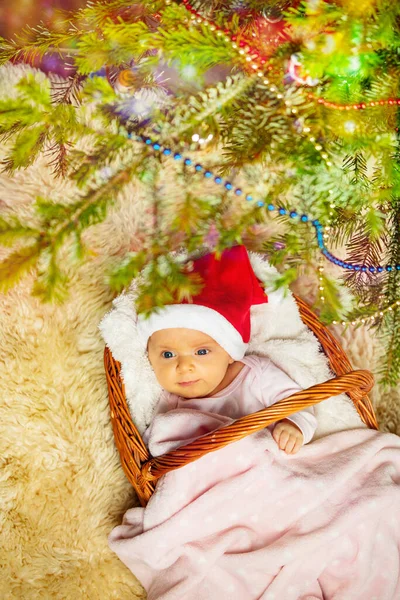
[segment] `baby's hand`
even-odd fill
[[[278,446],[288,454],[293,454],[297,453],[303,444],[303,435],[299,428],[292,422],[286,419],[284,419],[276,423],[272,435]]]

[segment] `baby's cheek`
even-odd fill
[[[158,368],[154,370],[156,376],[158,380],[161,380],[165,382],[170,382],[172,378],[172,374],[170,369],[163,367],[158,367]]]

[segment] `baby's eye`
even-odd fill
[[[162,356],[165,358],[171,358],[168,356],[163,356],[166,354],[172,355],[172,352],[170,351],[164,351],[163,353],[162,351]]]
[[[201,348],[198,352],[200,353],[201,352],[207,352],[208,354],[209,350],[204,348],[202,350]],[[206,354],[202,354],[200,355],[204,355]]]

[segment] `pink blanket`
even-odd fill
[[[143,584],[148,593],[148,600],[301,600],[400,600],[400,437],[361,429],[333,434],[303,447],[297,455],[289,456],[279,450],[269,431],[265,430],[210,454],[191,464],[168,474],[159,481],[155,493],[146,508],[131,508],[124,516],[122,525],[115,527],[108,538],[110,547]],[[186,409],[181,409],[156,417],[150,432],[150,449],[155,456],[229,422],[228,418]]]

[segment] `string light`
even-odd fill
[[[325,303],[324,288],[323,278],[322,274],[324,270],[323,263],[323,256],[324,255],[320,254],[318,262],[318,267],[319,287],[318,285],[319,298],[322,303]],[[326,227],[325,228],[324,239],[328,239],[331,223],[331,219],[334,213],[333,209],[335,208],[334,202],[330,202],[330,208],[329,215],[327,219]],[[328,190],[330,195],[333,193],[332,190]]]
[[[340,104],[326,100],[311,93],[308,93],[307,96],[308,99],[316,100],[318,104],[331,108],[334,108],[340,110],[361,110],[380,106],[391,105],[400,105],[400,99],[394,98],[379,100],[372,101],[368,102],[355,103],[346,105]]]
[[[216,34],[219,38],[223,36],[224,40],[228,42],[230,41],[233,47],[246,67],[248,67],[260,77],[264,76],[265,71],[271,71],[273,67],[267,64],[268,60],[267,57],[263,56],[256,47],[252,46],[251,43],[243,39],[238,40],[238,36],[234,34],[228,29],[223,29],[214,22],[204,17],[190,4],[189,0],[182,0],[185,7],[192,15],[191,19],[194,22],[201,23],[209,27],[211,31],[216,31]],[[277,37],[268,41],[275,42],[279,40]]]
[[[317,219],[311,221],[308,215],[300,215],[294,210],[289,210],[269,204],[266,209],[271,212],[277,209],[280,215],[287,215],[293,219],[297,217],[303,222],[311,222],[315,229],[318,245],[321,252],[318,265],[319,281],[318,291],[320,300],[325,303],[323,276],[323,257],[340,267],[351,270],[374,273],[379,273],[385,270],[389,272],[393,270],[400,271],[400,265],[372,266],[350,264],[336,257],[329,252],[324,242],[329,236],[331,216],[334,210],[330,211],[325,230]],[[193,24],[200,23],[209,26],[211,31],[215,31],[218,37],[224,36],[225,41],[230,41],[244,65],[259,77],[264,77],[264,84],[269,85],[269,81],[266,77],[266,72],[272,71],[273,67],[267,64],[267,58],[260,55],[259,51],[248,42],[235,36],[227,29],[222,30],[218,25],[200,15],[190,4],[188,0],[183,0],[183,4],[192,14],[191,19]],[[400,105],[400,99],[392,98],[344,105],[332,102],[308,93],[306,97],[326,107],[341,110],[360,110],[389,105]],[[227,191],[231,191],[238,196],[244,195],[247,201],[253,201],[251,194],[245,194],[240,188],[236,188],[229,182],[218,176],[214,177],[213,173],[198,163],[193,166],[197,172],[203,172],[204,178],[213,179],[216,184],[223,185]],[[383,309],[379,309],[372,315],[359,317],[349,321],[340,321],[341,325],[373,322],[387,313],[400,306],[400,300],[397,301]],[[157,151],[161,151],[165,156],[172,155],[175,160],[183,159],[186,166],[190,166],[194,163],[188,158],[184,159],[179,152],[173,154],[171,149],[167,148],[162,149],[161,145],[149,139],[139,136],[138,139],[153,147]],[[328,166],[332,165],[327,154],[320,143],[316,143],[314,136],[307,136]],[[357,126],[353,121],[346,121],[343,128],[352,134]],[[194,134],[191,139],[201,145],[210,140],[212,135],[205,139],[201,138],[199,134]],[[283,99],[283,96],[274,85],[270,85],[269,91],[275,94],[278,99]],[[297,112],[297,108],[291,106],[290,101],[285,100],[286,107],[294,116]],[[311,129],[307,126],[302,129],[305,134],[311,133]],[[265,203],[259,199],[255,204],[261,208]],[[334,203],[329,206],[334,209]],[[339,321],[332,321],[336,325]],[[129,133],[127,137],[133,137]]]
[[[325,302],[325,298],[323,294],[324,292],[323,278],[322,274],[324,270],[324,267],[322,266],[323,260],[322,256],[320,253],[319,260],[318,268],[319,278],[319,285],[318,290],[319,294],[319,298],[323,303]]]
[[[226,29],[222,31],[216,24],[202,17],[190,4],[188,0],[182,0],[185,6],[196,18],[196,23],[203,23],[210,26],[211,31],[217,31],[217,36],[224,36],[225,41],[231,41],[233,49],[237,50],[238,56],[244,63],[245,68],[249,66],[258,77],[265,77],[265,71],[272,71],[272,65],[266,65],[268,59],[260,56],[258,50],[242,40],[237,45],[237,36]],[[315,228],[319,247],[321,251],[318,268],[319,278],[319,284],[318,288],[320,301],[325,302],[323,278],[323,256],[340,267],[360,271],[367,271],[366,265],[353,265],[339,259],[328,252],[324,242],[329,236],[331,217],[335,206],[332,202],[330,206],[331,210],[324,230],[317,220],[311,221]],[[387,105],[400,105],[400,99],[389,99],[343,105],[326,100],[309,93],[307,97],[326,107],[341,110],[360,110]],[[378,315],[381,317],[395,307],[400,306],[400,299],[393,304],[367,317],[360,317],[351,321],[341,321],[342,325],[350,323],[354,325],[360,323],[364,324],[370,321],[374,322]],[[214,181],[218,184],[223,184],[228,191],[234,188],[230,182],[223,182],[222,178],[215,176]],[[346,121],[344,128],[352,134],[357,126],[353,121]],[[332,165],[326,152],[322,152],[321,157],[326,161],[327,167]],[[297,109],[291,106],[289,101],[284,102],[292,114],[297,114]],[[380,266],[375,267],[369,266],[368,271],[373,272],[380,272],[384,269]],[[319,153],[324,149],[320,143],[315,143],[314,147]],[[211,179],[213,175],[209,170],[205,170],[204,176]],[[193,141],[205,142],[196,134],[192,137]],[[289,217],[294,218],[299,215],[294,211],[289,211]],[[200,172],[204,169],[201,164],[196,164],[195,169]],[[301,215],[301,221],[305,222],[310,220],[307,215]],[[283,215],[287,214],[286,209],[278,208],[279,214]],[[233,192],[238,195],[242,195],[242,189],[236,188]],[[269,89],[273,94],[279,90],[273,85]],[[311,133],[310,127],[303,127],[303,133]],[[275,206],[268,204],[268,211],[275,210]],[[257,206],[264,206],[264,201],[258,201]],[[312,144],[316,138],[307,136]],[[386,270],[391,271],[394,267],[387,265]],[[277,98],[282,99],[284,95],[277,93]],[[252,200],[252,196],[248,194],[245,199]],[[265,85],[269,84],[267,77],[264,81]],[[396,265],[395,269],[400,271],[400,265]],[[186,159],[184,164],[191,164]],[[175,158],[181,156],[174,154]],[[337,320],[332,322],[337,325]]]
[[[270,203],[267,206],[268,211],[272,212],[277,210],[280,215],[287,215],[293,219],[297,218],[304,223],[308,222],[312,224],[315,229],[318,247],[326,259],[340,267],[351,270],[374,273],[379,273],[385,270],[388,272],[396,270],[400,272],[400,264],[381,266],[382,265],[374,266],[361,265],[349,263],[331,254],[326,247],[324,240],[324,228],[318,219],[310,220],[309,216],[305,214],[300,214],[295,210],[288,210],[282,207],[276,206]],[[172,155],[175,160],[182,160],[186,166],[193,166],[197,172],[203,172],[204,177],[213,181],[219,185],[223,185],[227,191],[232,191],[235,195],[239,196],[243,195],[247,201],[253,201],[254,199],[250,193],[246,193],[240,188],[235,188],[233,184],[219,176],[215,176],[210,170],[199,163],[193,164],[193,160],[190,157],[184,158],[180,152],[173,152],[170,148],[166,147],[148,137],[138,136],[128,132],[128,139],[134,136],[136,140],[142,142],[166,156]],[[266,206],[264,200],[257,200],[256,205],[260,207]],[[333,211],[329,213],[332,215]]]
[[[239,55],[241,59],[247,53],[251,54],[244,59],[245,65],[251,63],[251,67],[261,78],[265,71],[270,71],[274,68],[267,64],[268,60],[265,56],[260,55],[259,50],[243,38],[239,42],[239,48],[237,42],[238,37],[232,33],[229,29],[222,29],[214,22],[204,17],[190,4],[189,0],[182,0],[187,10],[192,13],[192,21],[208,25],[212,31],[216,31],[218,36],[224,35],[225,41],[231,41],[233,48],[238,50]],[[393,105],[400,105],[400,98],[393,98],[377,100],[366,102],[353,103],[348,105],[344,105],[326,100],[311,93],[307,93],[307,98],[315,101],[318,103],[330,108],[334,108],[340,110],[362,110],[368,108],[373,108],[378,106]],[[277,42],[279,38],[271,38],[269,42]],[[315,82],[310,80],[304,80],[308,84],[312,84]],[[295,65],[301,65],[298,61]]]
[[[270,82],[266,75],[270,73],[273,69],[272,65],[268,65],[268,59],[260,54],[259,50],[244,38],[238,40],[238,36],[233,34],[229,29],[223,29],[211,20],[204,17],[190,4],[189,0],[182,0],[185,7],[191,14],[191,21],[193,24],[202,23],[210,28],[211,31],[215,31],[219,34],[224,35],[224,40],[231,43],[233,49],[237,51],[238,57],[243,63],[245,69],[250,65],[254,73],[259,77],[264,77],[263,83],[267,86]],[[333,166],[327,153],[323,152],[324,148],[321,144],[315,144],[315,138],[306,135],[311,131],[310,127],[305,127],[303,131],[308,139],[313,145],[315,150],[320,153],[322,158],[328,167]],[[283,96],[275,86],[271,85],[269,91],[275,95],[277,99],[283,99]],[[286,100],[285,103],[291,114],[296,115],[298,111],[297,107],[292,107],[290,101]],[[279,38],[268,40],[271,42],[278,41]]]
[[[386,313],[391,312],[396,308],[400,307],[400,300],[396,300],[396,301],[384,308],[381,308],[371,315],[365,316],[361,316],[355,319],[350,320],[332,321],[333,325],[341,324],[342,325],[355,325],[359,323],[366,324],[369,322],[374,323],[378,318],[383,317]]]
[[[192,135],[192,141],[201,145],[207,144],[209,142],[213,139],[213,134],[210,134],[206,137],[208,138],[203,138],[197,133],[196,133]]]

